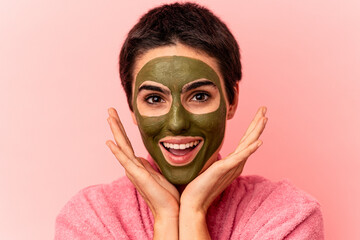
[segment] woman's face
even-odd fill
[[[228,104],[225,94],[224,83],[215,60],[190,48],[183,45],[178,45],[162,47],[150,50],[137,61],[134,70],[133,97],[133,118],[139,128],[145,146],[164,176],[173,184],[187,184],[213,163],[216,159],[224,138],[226,119],[233,115],[235,107]]]

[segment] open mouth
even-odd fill
[[[200,140],[199,140],[184,144],[174,144],[165,142],[161,142],[161,143],[166,150],[175,155],[180,156],[186,155],[188,153],[194,149],[200,142]]]
[[[162,152],[167,162],[172,165],[179,166],[185,165],[190,163],[195,157],[201,148],[203,144],[203,140],[199,138],[195,138],[191,137],[192,138],[176,138],[159,141],[160,145],[159,143]]]

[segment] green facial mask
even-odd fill
[[[153,59],[145,64],[136,76],[133,99],[133,109],[144,144],[152,158],[154,159],[166,179],[173,184],[186,184],[193,180],[199,173],[205,164],[221,145],[225,133],[226,113],[226,104],[219,77],[213,69],[205,63],[199,60],[181,56],[167,56]],[[184,85],[198,79],[206,79],[211,81],[217,86],[220,96],[220,102],[219,106],[215,111],[203,114],[197,114],[191,113],[185,109],[181,102],[181,90]],[[144,116],[140,115],[136,102],[139,88],[144,81],[152,81],[157,82],[169,88],[171,92],[172,101],[170,110],[164,115],[154,117]],[[202,137],[204,142],[201,148],[192,162],[183,166],[175,166],[171,165],[166,161],[160,148],[159,140],[167,136],[187,136]]]

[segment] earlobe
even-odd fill
[[[131,115],[133,120],[133,123],[136,125],[138,125],[137,122],[135,115],[133,111],[131,111]]]
[[[235,89],[233,103],[229,105],[229,107],[227,115],[227,120],[229,120],[233,118],[235,114],[237,107],[238,103],[239,87],[239,83],[237,82],[234,88]]]

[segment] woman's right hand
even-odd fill
[[[151,210],[155,221],[154,228],[154,239],[172,239],[168,236],[174,236],[173,240],[178,238],[179,201],[179,193],[175,187],[170,183],[158,172],[154,170],[147,160],[135,156],[133,149],[118,115],[116,110],[113,107],[108,109],[109,116],[108,121],[116,143],[110,140],[105,142],[120,163],[124,168],[127,176],[134,185],[145,201]]]

